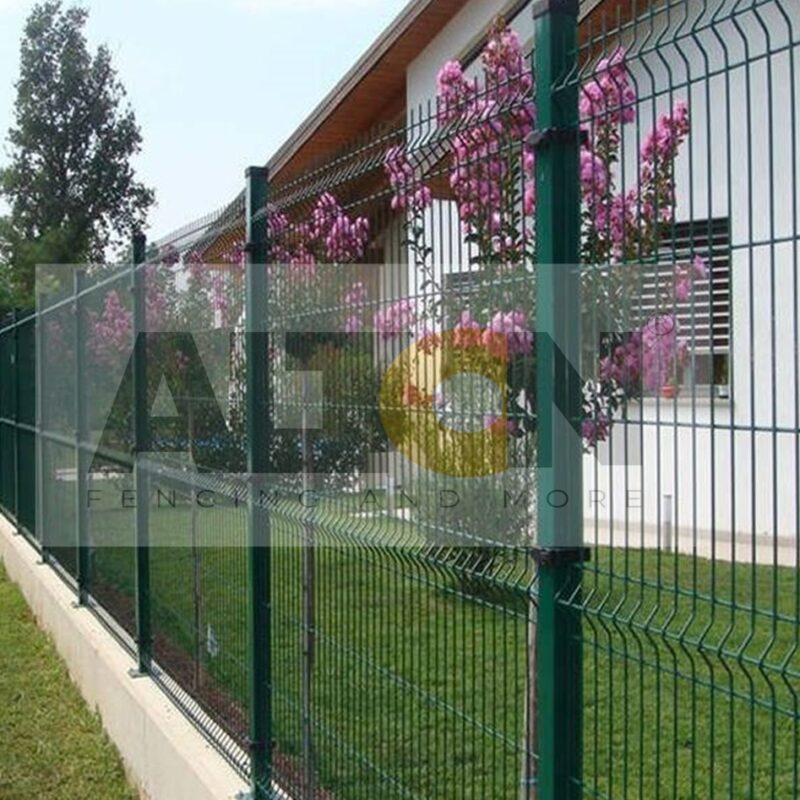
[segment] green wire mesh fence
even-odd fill
[[[0,324],[0,500],[4,509],[162,687],[263,797],[332,798],[793,798],[800,796],[800,381],[798,377],[798,6],[788,0],[623,2],[579,18],[572,2],[516,4],[513,29],[498,21],[480,54],[442,68],[438,97],[294,175],[252,169],[236,202],[150,246],[137,237],[128,265],[46,271],[38,311]]]

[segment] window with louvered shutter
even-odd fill
[[[641,265],[641,279],[634,304],[641,324],[655,316],[674,311],[680,324],[681,335],[690,345],[691,358],[683,374],[683,384],[727,388],[731,329],[730,221],[725,217],[707,220],[682,222],[671,225],[662,237],[656,264]],[[479,271],[463,271],[445,275],[445,310],[448,327],[456,324],[461,311],[470,307],[470,297],[480,283],[483,273]],[[664,298],[672,296],[676,264],[690,264],[696,255],[706,260],[708,271],[707,278],[695,280],[692,297],[687,301],[664,307]]]
[[[676,264],[690,264],[695,255],[704,258],[708,268],[707,278],[695,281],[692,296],[689,301],[677,303],[674,309],[679,323],[682,337],[689,342],[692,355],[683,382],[699,386],[708,385],[727,386],[731,327],[731,293],[729,220],[725,218],[676,223],[662,240],[657,265],[645,266],[639,312],[644,320],[665,311],[664,307],[658,308],[657,297],[664,294],[664,288],[672,285]]]

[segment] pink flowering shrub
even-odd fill
[[[528,321],[526,313],[520,309],[508,312],[498,312],[490,319],[482,341],[489,347],[492,338],[499,336],[505,340],[509,358],[518,355],[529,355],[533,348],[533,335],[528,326]]]
[[[316,264],[342,264],[356,262],[363,257],[369,242],[369,223],[365,217],[350,217],[333,195],[326,192],[317,199],[308,219],[293,222],[281,211],[272,208],[268,213],[268,227],[271,250],[271,261],[283,268],[288,267],[291,274],[298,274],[305,277],[314,276]]]
[[[388,149],[385,157],[384,164],[393,194],[390,206],[395,210],[404,210],[409,209],[415,212],[421,211],[428,207],[432,201],[431,189],[423,184],[417,184],[413,168],[407,158],[403,147],[396,145]]]
[[[531,239],[531,229],[520,221],[520,202],[525,217],[530,217],[535,209],[534,152],[528,141],[536,122],[535,106],[532,99],[533,77],[516,33],[499,24],[492,32],[482,56],[486,83],[480,88],[465,77],[458,62],[447,62],[439,73],[438,123],[452,125],[450,182],[467,241],[476,246],[483,266],[490,260],[508,264],[520,264]]]
[[[360,262],[365,256],[370,240],[369,222],[366,217],[350,215],[332,194],[325,192],[315,199],[306,217],[292,220],[283,211],[271,208],[267,217],[270,242],[270,304],[287,323],[290,319],[294,327],[301,325],[312,331],[328,332],[343,330],[352,335],[364,330],[367,290],[363,283],[343,291],[344,265]],[[339,305],[339,313],[331,313],[330,308]],[[331,302],[338,297],[339,303]]]
[[[386,152],[384,166],[393,195],[392,208],[405,215],[409,251],[432,291],[445,299],[419,311],[429,329],[440,330],[455,316],[454,343],[467,347],[479,342],[488,350],[503,351],[509,362],[508,415],[515,433],[535,431],[536,408],[532,388],[535,360],[534,334],[536,242],[534,238],[535,192],[535,152],[529,140],[536,124],[533,75],[515,32],[497,23],[482,54],[483,81],[468,81],[458,61],[445,63],[438,75],[437,123],[449,141],[449,184],[475,272],[476,290],[470,293],[470,310],[459,309],[432,277],[423,213],[434,201],[422,167],[414,168],[412,154],[397,144]],[[621,48],[597,64],[580,89],[578,114],[584,138],[580,148],[579,178],[582,203],[582,260],[587,266],[582,278],[586,309],[595,309],[599,300],[609,330],[631,330],[630,298],[636,296],[639,272],[621,265],[652,262],[658,255],[666,228],[675,217],[675,161],[690,129],[688,106],[681,100],[659,118],[640,146],[635,182],[624,190],[617,190],[624,127],[637,121],[637,94]],[[657,300],[658,313],[650,319],[633,320],[633,332],[607,336],[595,345],[593,379],[586,382],[582,434],[589,448],[608,437],[615,415],[625,404],[672,381],[689,356],[674,307],[691,302],[696,282],[707,278],[706,262],[698,256],[689,264],[677,264],[672,281],[663,281]],[[401,299],[381,315],[381,332],[388,337],[404,326],[393,324],[405,308]],[[597,334],[590,330],[583,335],[587,341]]]

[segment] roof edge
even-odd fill
[[[300,124],[269,160],[267,165],[273,174],[278,172],[291,158],[314,131],[322,124],[329,114],[358,84],[370,71],[396,41],[428,7],[434,4],[437,0],[411,0],[340,80],[334,87]]]
[[[277,174],[291,159],[310,137],[324,122],[330,114],[374,67],[403,33],[431,6],[438,0],[411,0],[338,82],[306,117],[266,163],[271,174]],[[580,22],[587,18],[605,0],[580,0]]]

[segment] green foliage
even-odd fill
[[[24,305],[32,303],[35,281],[35,266],[39,263],[74,263],[101,259],[106,249],[142,225],[154,198],[153,192],[136,180],[131,159],[141,148],[141,134],[111,60],[110,50],[104,45],[91,53],[84,32],[88,11],[79,7],[63,8],[58,0],[35,5],[26,23],[21,45],[19,78],[16,84],[15,123],[8,135],[11,163],[0,171],[0,191],[11,207],[9,216],[0,221],[0,261],[5,275],[0,283],[0,301],[5,287],[14,303]]]

